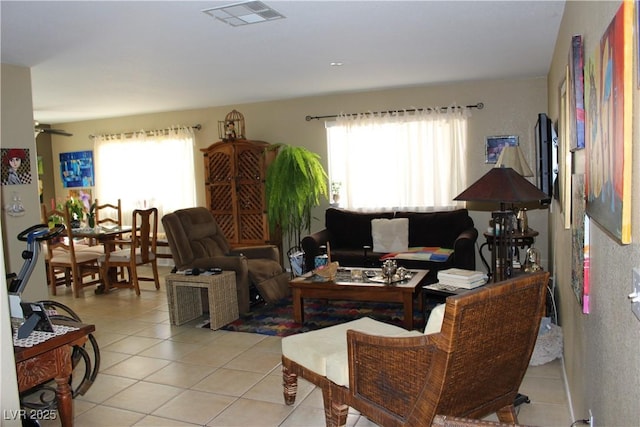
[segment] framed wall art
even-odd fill
[[[28,148],[1,148],[1,160],[2,164],[1,173],[1,179],[2,185],[12,185],[29,184],[32,182],[30,161],[30,152]]]
[[[620,244],[631,244],[631,183],[632,161],[632,93],[630,89],[633,84],[633,2],[622,2],[621,6],[596,47],[587,60],[585,67],[585,104],[587,108],[587,136],[585,173],[586,213]]]
[[[571,186],[572,158],[569,145],[570,135],[570,116],[569,112],[570,106],[567,87],[569,72],[569,66],[567,66],[565,72],[565,78],[562,82],[559,89],[560,110],[558,124],[558,189],[560,206],[563,216],[564,228],[568,230],[571,226]]]
[[[60,153],[60,172],[64,188],[85,187],[89,187],[94,186],[94,176],[93,155],[93,151],[81,151],[77,152]]]
[[[583,70],[584,66],[583,47],[582,36],[576,35],[572,37],[571,49],[569,56],[569,106],[570,146],[571,150],[585,149],[585,120],[584,97],[584,74]]]
[[[491,136],[486,138],[486,159],[485,163],[495,164],[499,157],[503,147],[508,146],[517,146],[519,143],[518,136],[508,135],[502,136]]]
[[[585,302],[585,245],[586,241],[585,228],[585,221],[584,174],[574,174],[572,178],[573,197],[572,206],[572,225],[571,229],[572,235],[572,274],[571,281],[572,287],[578,301],[584,312],[585,303],[588,303],[588,298]]]

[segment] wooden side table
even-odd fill
[[[71,355],[74,346],[84,344],[89,334],[96,330],[94,325],[87,325],[78,323],[54,322],[78,328],[29,347],[20,347],[14,346],[14,351],[19,392],[23,392],[47,381],[54,379],[57,385],[56,392],[57,406],[62,427],[73,426],[73,408],[72,391],[68,381],[73,369]]]
[[[171,323],[178,326],[195,319],[203,315],[202,293],[201,289],[207,289],[210,320],[210,329],[215,330],[239,318],[235,272],[229,271],[224,271],[220,274],[210,275],[194,275],[171,274],[167,275],[165,281],[167,298]]]

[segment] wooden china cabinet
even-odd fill
[[[232,247],[274,244],[282,251],[280,236],[271,236],[266,211],[265,180],[267,167],[275,157],[276,150],[265,150],[271,145],[267,142],[238,139],[227,141],[219,141],[202,150],[204,155],[206,199],[207,207],[212,213],[218,225]]]

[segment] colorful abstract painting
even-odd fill
[[[571,282],[573,290],[581,307],[584,307],[585,285],[584,269],[585,259],[585,211],[584,174],[574,174],[572,177],[572,187],[573,191],[572,210],[572,273]]]
[[[60,153],[60,170],[62,182],[65,188],[82,187],[90,187],[94,186],[94,176],[93,151],[80,151],[76,152]]]
[[[585,119],[584,96],[584,71],[583,73],[584,61],[582,36],[576,35],[572,37],[572,44],[570,52],[569,61],[570,66],[569,81],[570,90],[569,94],[570,110],[570,136],[571,134],[570,146],[571,150],[582,149],[585,147]]]
[[[633,2],[624,1],[600,41],[597,47],[585,64],[585,104],[587,109],[586,124],[586,175],[585,188],[587,197],[586,204],[586,211],[588,215],[621,244],[631,243],[631,188],[632,98],[631,94],[633,82]]]
[[[590,221],[589,217],[585,215],[584,218],[584,259],[583,272],[584,276],[583,289],[583,301],[582,305],[584,314],[588,314],[590,311],[590,242]]]

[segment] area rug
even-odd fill
[[[305,300],[304,305],[305,320],[303,324],[298,323],[293,320],[293,313],[292,302],[289,297],[274,304],[268,304],[253,308],[252,312],[221,328],[223,330],[254,333],[282,337],[346,322],[367,316],[391,324],[402,326],[403,313],[402,304],[334,300],[317,300],[313,299]],[[424,323],[423,316],[420,310],[414,309],[414,327],[419,330]]]

